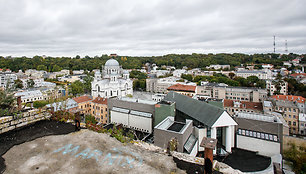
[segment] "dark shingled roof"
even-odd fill
[[[186,114],[192,118],[210,127],[214,124],[224,111],[224,110],[221,109],[217,107],[201,101],[191,98],[187,96],[183,95],[173,92],[169,92],[163,100],[175,102],[176,104],[176,109]]]

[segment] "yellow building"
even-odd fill
[[[81,97],[76,97],[72,99],[78,103],[78,108],[81,112],[83,114],[87,115],[91,113],[91,104],[92,98],[89,96],[79,96]]]
[[[90,102],[91,104],[90,114],[95,117],[97,121],[102,123],[103,124],[109,123],[108,122],[107,105],[107,99],[105,98],[100,97],[96,97],[95,99]]]

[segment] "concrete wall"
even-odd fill
[[[237,148],[239,148],[251,151],[257,152],[261,155],[268,156],[273,156],[281,153],[280,149],[280,145],[281,146],[279,142],[266,141],[266,140],[259,139],[245,136],[237,135]]]
[[[194,134],[197,139],[198,137],[198,151],[204,151],[204,147],[200,147],[200,144],[203,138],[203,137],[207,137],[207,129],[205,128],[200,128],[194,127],[194,131],[193,134]]]
[[[49,118],[50,118],[51,114],[50,113],[45,111],[41,112],[38,110],[31,110],[31,111],[19,114],[14,118],[13,116],[9,116],[3,117],[0,118],[0,134],[17,128],[33,123],[37,121],[42,120]]]
[[[290,148],[289,143],[293,143],[298,147],[306,147],[306,141],[305,139],[289,136],[284,136],[283,139],[283,149],[286,150],[289,148]]]
[[[262,121],[249,119],[241,118],[236,117],[235,120],[238,124],[238,126],[236,126],[236,130],[240,128],[241,129],[249,130],[253,131],[266,133],[270,134],[274,134],[278,136],[280,144],[280,153],[282,153],[283,145],[282,146],[283,138],[283,126],[281,123],[269,122]],[[249,143],[249,146],[254,146],[253,144]],[[237,148],[239,145],[238,140],[237,142]],[[265,140],[264,142],[266,142]]]
[[[166,130],[156,129],[155,127],[154,132],[154,145],[161,147],[166,149],[168,145],[168,143],[172,138],[176,137],[178,141],[178,152],[183,152],[183,147],[188,138],[189,138],[190,134],[192,134],[193,130],[192,124],[190,124],[186,129],[184,133],[184,134],[179,133],[177,132]],[[185,128],[184,126],[183,130]]]

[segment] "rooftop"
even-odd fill
[[[224,110],[217,107],[201,101],[191,98],[187,96],[183,95],[173,92],[169,92],[165,98],[163,100],[175,102],[176,104],[176,109],[182,112],[205,125],[211,127],[218,119],[222,114]]]
[[[95,103],[107,105],[107,99],[105,98],[99,97],[97,97],[91,102]]]
[[[237,115],[238,118],[243,118],[255,120],[269,122],[273,122],[282,123],[280,119],[277,116],[264,114],[250,113],[243,112],[239,112]]]
[[[93,99],[89,96],[85,96],[87,95],[73,98],[73,101],[74,99],[77,103],[81,103],[86,102],[91,100]]]
[[[306,73],[293,73],[295,74],[293,74],[289,75],[293,77],[302,76],[306,76]]]
[[[188,126],[191,124],[192,124],[192,120],[188,120],[187,118],[186,123],[176,122],[174,119],[174,117],[169,116],[153,128],[157,129],[169,131],[175,132],[181,134],[183,134]]]
[[[225,99],[224,100],[224,107],[233,107],[236,105],[234,104],[239,104],[239,108],[249,109],[261,111],[263,110],[263,107],[261,102],[254,102],[242,101],[234,103],[234,101],[233,100]]]
[[[305,103],[305,98],[301,96],[285,95],[273,95],[272,98],[278,100],[293,101],[295,101],[299,103]]]
[[[167,88],[167,90],[178,91],[184,91],[195,92],[196,88],[196,86],[188,85],[178,84],[174,84],[176,85],[173,85]]]

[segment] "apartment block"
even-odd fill
[[[96,97],[95,99],[90,102],[91,107],[90,112],[91,115],[94,116],[97,121],[103,124],[104,124],[108,123],[109,119],[108,114],[107,99],[105,98],[100,97]]]
[[[274,111],[281,113],[286,121],[289,127],[289,132],[292,134],[298,134],[299,132],[299,109],[296,104],[292,103],[294,102],[278,100],[273,100],[272,102],[274,106]]]

